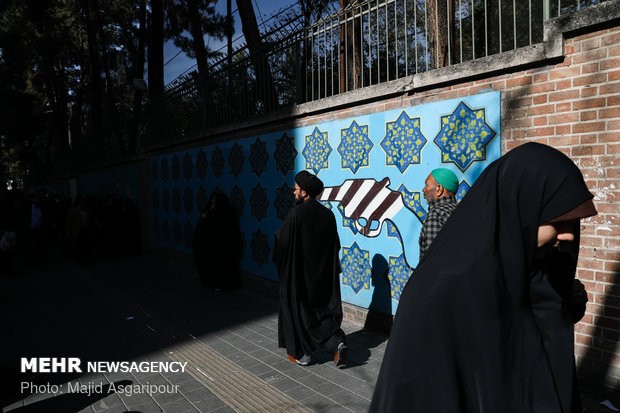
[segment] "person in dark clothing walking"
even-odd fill
[[[432,242],[455,209],[457,205],[455,195],[458,189],[459,183],[455,174],[448,169],[442,168],[437,168],[432,171],[425,180],[425,186],[423,189],[423,195],[429,205],[429,211],[423,224],[419,239],[420,253],[420,261]]]
[[[290,361],[306,366],[311,360],[311,354],[320,351],[333,353],[336,365],[345,364],[346,352],[345,335],[340,327],[343,315],[341,304],[340,281],[339,275],[341,271],[339,256],[340,245],[334,214],[315,199],[323,189],[323,183],[319,178],[306,171],[300,171],[295,178],[295,198],[297,205],[289,213],[275,235],[272,258],[276,265],[280,279],[280,303],[278,327],[279,346],[286,349]]]
[[[234,289],[240,287],[240,277],[239,266],[241,258],[241,238],[238,219],[235,211],[226,195],[220,192],[214,192],[210,198],[202,213],[193,235],[192,240],[193,253],[200,281],[205,288],[217,291]]]
[[[568,157],[551,147],[529,142],[511,151],[487,167],[463,199],[429,249],[422,262],[403,290],[370,408],[370,413],[410,412],[479,413],[483,412],[532,413],[560,413],[579,412],[581,408],[575,374],[572,317],[574,266],[565,260],[577,258],[558,249],[562,244],[578,243],[579,220],[597,213],[580,170]]]

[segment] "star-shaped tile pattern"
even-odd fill
[[[414,164],[419,164],[421,160],[421,151],[427,141],[420,129],[420,118],[411,118],[403,111],[396,121],[386,123],[386,134],[384,138],[381,142],[381,146],[386,154],[386,164],[395,166],[399,169],[401,173],[404,173],[408,166]]]
[[[267,170],[267,163],[269,156],[266,149],[266,142],[264,142],[258,137],[255,142],[250,145],[250,151],[249,160],[251,168],[251,172],[256,174],[258,177]]]
[[[276,195],[273,203],[276,210],[276,215],[278,219],[284,219],[287,215],[289,211],[294,205],[294,199],[293,188],[285,183],[284,182],[281,186],[276,188]]]
[[[196,160],[196,172],[198,177],[203,178],[207,175],[208,162],[207,159],[206,153],[201,149],[197,155]]]
[[[485,109],[472,110],[462,101],[452,114],[441,117],[441,129],[434,141],[441,150],[441,162],[446,163],[452,162],[463,172],[470,166],[472,162],[486,159],[486,147],[496,134],[486,122],[485,117]]]
[[[256,187],[252,188],[249,202],[251,207],[251,216],[255,218],[260,222],[262,219],[267,217],[269,202],[267,195],[267,188],[261,186],[259,182]]]
[[[304,156],[306,163],[306,169],[311,169],[317,176],[321,169],[329,169],[328,160],[330,155],[333,150],[329,144],[328,139],[328,132],[321,132],[316,126],[310,135],[305,136],[305,145],[302,154]]]
[[[331,202],[329,201],[324,201],[318,200],[318,202],[322,204],[324,206],[331,211],[333,211],[333,207]]]
[[[406,207],[412,211],[421,222],[425,220],[427,212],[423,207],[421,203],[422,196],[421,192],[409,191],[402,183],[398,190],[402,194],[404,203]]]
[[[162,190],[161,201],[162,209],[167,212],[169,210],[170,202],[170,196],[169,191],[166,187]]]
[[[225,163],[225,161],[222,150],[217,146],[213,149],[212,155],[211,164],[213,175],[218,178],[223,175],[223,171]]]
[[[175,187],[172,192],[172,200],[171,198],[172,206],[173,210],[178,214],[180,212],[181,208],[181,204],[182,204],[180,191],[178,187]]]
[[[388,278],[390,282],[391,295],[392,299],[399,301],[403,289],[411,275],[411,271],[404,258],[404,253],[397,257],[389,256],[389,267]]]
[[[458,190],[457,188],[456,199],[457,203],[459,203],[463,198],[469,190],[471,187],[467,181],[466,180],[462,180],[459,185]]]
[[[241,146],[236,142],[235,142],[231,148],[229,152],[229,156],[228,160],[230,173],[236,177],[242,173],[243,173],[243,167],[245,159],[243,155],[243,150]]]
[[[186,180],[187,180],[191,179],[193,172],[193,163],[192,156],[188,153],[187,152],[184,156],[183,161],[183,174]]]
[[[198,212],[202,212],[204,209],[208,201],[208,197],[206,189],[201,185],[197,191],[196,196],[196,204]]]
[[[402,246],[402,240],[398,231],[397,227],[389,220],[386,221],[387,227],[387,235],[398,239]]]
[[[354,120],[348,129],[341,129],[341,141],[337,149],[341,157],[341,167],[350,169],[355,174],[361,166],[369,166],[369,155],[372,148],[373,144],[368,135],[368,125],[360,125]]]
[[[246,202],[245,199],[243,189],[236,185],[230,190],[230,198],[231,204],[236,210],[239,216],[243,216],[245,212],[244,210]]]
[[[296,147],[295,149],[294,139],[283,132],[282,137],[276,140],[276,148],[274,154],[276,165],[276,170],[281,172],[285,177],[288,172],[295,169],[295,160],[298,154]]]
[[[183,201],[185,212],[189,214],[193,209],[194,199],[192,189],[188,186],[184,189],[183,200]]]
[[[252,257],[254,261],[260,265],[267,264],[270,251],[267,235],[263,233],[260,227],[257,231],[252,234],[252,238],[251,242],[250,247],[252,251]]]
[[[370,251],[361,249],[355,241],[350,247],[343,247],[341,263],[342,269],[343,284],[351,287],[356,295],[363,289],[370,290],[372,270],[370,263]]]

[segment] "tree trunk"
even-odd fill
[[[95,6],[94,0],[83,0],[84,20],[86,28],[88,47],[88,51],[90,66],[89,98],[90,104],[90,109],[89,130],[97,130],[101,125],[102,90],[100,73],[101,73],[99,56],[96,35],[96,31],[93,24],[91,16],[91,12]]]
[[[164,84],[163,57],[163,7],[162,0],[151,0],[151,23],[150,28],[151,34],[148,52],[148,71],[149,101],[151,118],[150,119],[151,137],[155,142],[160,141],[165,134],[163,129],[165,125],[163,101]]]
[[[257,86],[259,99],[263,102],[267,113],[277,108],[278,104],[278,97],[269,66],[268,60],[263,46],[254,11],[250,0],[238,0],[237,4],[242,24],[242,28],[256,73]]]
[[[207,77],[208,68],[207,55],[204,40],[204,34],[202,28],[202,22],[200,13],[198,9],[198,5],[196,0],[188,0],[188,11],[190,19],[190,31],[193,38],[193,46],[199,73],[202,78]]]
[[[430,67],[433,69],[445,67],[449,64],[448,46],[449,42],[448,27],[448,8],[445,0],[427,0],[427,18],[428,40]]]

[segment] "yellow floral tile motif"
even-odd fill
[[[408,166],[414,164],[419,164],[421,160],[421,151],[427,141],[420,129],[421,125],[421,121],[419,117],[412,119],[403,111],[396,121],[386,123],[386,134],[384,138],[381,142],[381,146],[386,154],[386,164],[395,166],[399,169],[401,173],[404,173]]]
[[[369,155],[372,148],[373,144],[368,135],[368,125],[359,125],[354,119],[349,128],[341,129],[341,141],[337,149],[341,156],[341,167],[350,169],[355,174],[361,166],[369,166]]]
[[[467,181],[466,180],[462,180],[459,185],[458,190],[457,188],[456,199],[457,203],[459,203],[463,198],[469,190],[471,187]]]
[[[342,257],[341,261],[343,282],[344,285],[349,285],[357,295],[362,289],[370,290],[372,270],[369,257],[370,251],[361,249],[355,241],[350,247],[342,247]]]
[[[421,202],[422,197],[421,192],[409,191],[402,183],[398,190],[402,195],[405,206],[413,212],[420,222],[424,222],[427,212],[422,205]]]
[[[394,300],[399,301],[403,290],[411,275],[411,270],[404,258],[404,253],[397,257],[389,256],[389,267],[388,278],[390,282],[391,298]]]
[[[321,132],[316,126],[311,134],[305,136],[305,145],[302,154],[306,161],[306,169],[311,169],[317,176],[321,169],[329,169],[328,158],[333,150],[328,141],[328,132]]]
[[[461,102],[452,114],[441,117],[441,129],[434,141],[441,150],[441,163],[447,163],[452,162],[463,172],[470,166],[472,162],[486,159],[486,147],[496,134],[486,123],[485,116],[485,109],[472,110],[465,103]]]

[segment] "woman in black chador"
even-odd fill
[[[432,412],[459,413],[464,412],[565,413],[581,411],[575,375],[573,345],[572,291],[578,243],[579,219],[596,214],[592,199],[579,170],[569,158],[551,147],[530,143],[513,150],[489,166],[464,198],[433,243],[403,291],[371,405],[370,412]],[[567,244],[568,251],[559,252]]]
[[[216,191],[212,195],[202,213],[193,235],[192,244],[195,261],[200,280],[204,287],[215,290],[222,290],[238,288],[240,284],[239,264],[241,257],[241,244],[239,224],[237,215],[226,195]]]

